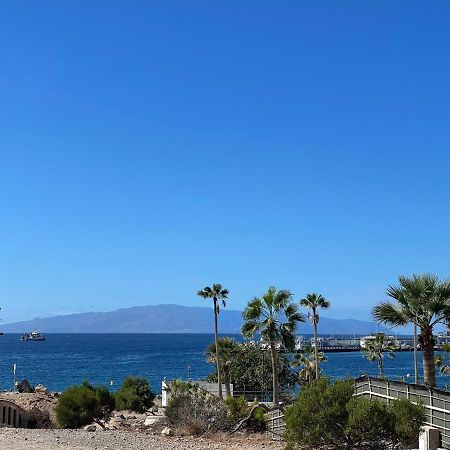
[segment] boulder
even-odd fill
[[[33,388],[27,379],[25,379],[21,381],[16,383],[16,388],[19,393],[32,393],[34,392]]]
[[[86,425],[83,429],[84,431],[91,432],[96,432],[97,430],[97,425],[95,424],[89,424],[91,425]]]
[[[161,432],[162,435],[167,436],[172,436],[173,434],[172,430],[168,427],[165,427]]]
[[[48,388],[41,384],[39,384],[35,386],[34,391],[37,393],[45,394],[48,395],[49,393],[49,392]]]
[[[152,417],[148,417],[145,419],[144,426],[151,426],[161,422],[165,419],[164,416],[156,416]]]

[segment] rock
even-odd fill
[[[24,379],[16,384],[17,391],[20,393],[33,393],[33,388],[27,379]]]
[[[173,434],[172,430],[168,427],[165,427],[161,432],[162,435],[167,436],[172,436]]]
[[[85,430],[83,431],[92,432],[96,432],[97,430],[97,425],[95,424],[89,424],[91,425],[86,425],[83,429]]]
[[[40,393],[48,395],[49,393],[49,392],[48,388],[41,384],[39,384],[35,387],[34,391],[37,393]]]
[[[125,420],[120,418],[121,417],[113,417],[105,424],[106,428],[111,430],[118,429],[122,428],[125,424]]]
[[[158,406],[154,405],[156,406],[154,406],[151,408],[151,412],[154,413],[158,412]]]
[[[165,418],[162,416],[157,416],[155,417],[148,417],[145,419],[144,426],[150,426],[158,423],[162,421]]]

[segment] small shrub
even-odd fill
[[[324,377],[314,382],[303,386],[299,396],[293,405],[286,409],[285,415],[286,425],[286,441],[293,445],[299,444],[320,447],[326,445],[338,447],[345,441],[344,431],[348,416],[346,406],[352,397],[354,389],[352,383],[348,381],[341,381],[331,384]]]
[[[249,405],[245,397],[242,396],[238,397],[228,397],[225,401],[228,417],[232,426],[236,425],[239,421],[245,418],[249,415],[251,410],[255,405],[255,403]],[[261,432],[266,430],[265,409],[258,407],[253,410],[252,415],[246,424],[246,428],[256,432]]]
[[[85,381],[81,386],[73,386],[66,390],[59,398],[55,411],[58,422],[63,428],[79,428],[93,422],[107,421],[110,417],[115,405],[114,398],[105,387],[94,387]]]
[[[352,447],[359,448],[367,447],[373,450],[383,450],[388,444],[396,441],[396,437],[393,414],[390,407],[386,403],[376,400],[360,397],[354,397],[347,403],[347,408],[349,415],[345,430],[345,434],[349,441],[353,443]]]
[[[175,382],[172,387],[170,400],[165,412],[169,424],[173,427],[188,434],[197,435],[207,432],[224,431],[229,428],[229,421],[225,404],[223,401],[211,395],[197,385],[190,383]]]
[[[155,397],[154,393],[151,390],[148,382],[145,378],[129,376],[125,379],[122,385],[115,395],[116,407],[119,410],[128,410],[140,413],[144,412],[153,406],[153,401]]]
[[[396,435],[399,442],[405,446],[409,447],[417,444],[417,440],[421,430],[421,428],[426,419],[426,413],[425,408],[422,404],[416,405],[405,399],[394,400],[391,406],[394,416]]]

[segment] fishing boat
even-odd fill
[[[25,333],[21,336],[21,340],[24,341],[45,341],[45,335],[35,330],[34,330],[30,333]]]

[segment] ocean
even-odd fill
[[[61,391],[72,385],[87,380],[93,384],[118,387],[126,376],[131,375],[142,376],[148,378],[155,392],[160,393],[162,379],[205,379],[213,368],[211,364],[206,362],[205,350],[213,340],[213,335],[205,334],[48,334],[45,342],[21,342],[19,334],[7,334],[0,337],[0,390],[10,390],[13,386],[13,364],[17,366],[17,380],[27,378],[32,385],[43,384],[53,391]],[[377,364],[366,359],[361,352],[327,353],[328,361],[321,365],[326,375],[332,378],[356,377],[365,374],[377,376],[378,372]],[[393,359],[385,357],[385,375],[396,380],[411,374],[407,380],[413,382],[413,352],[398,352]],[[450,383],[450,377],[438,375],[438,384],[441,388]],[[236,340],[242,340],[241,336],[235,335]]]

